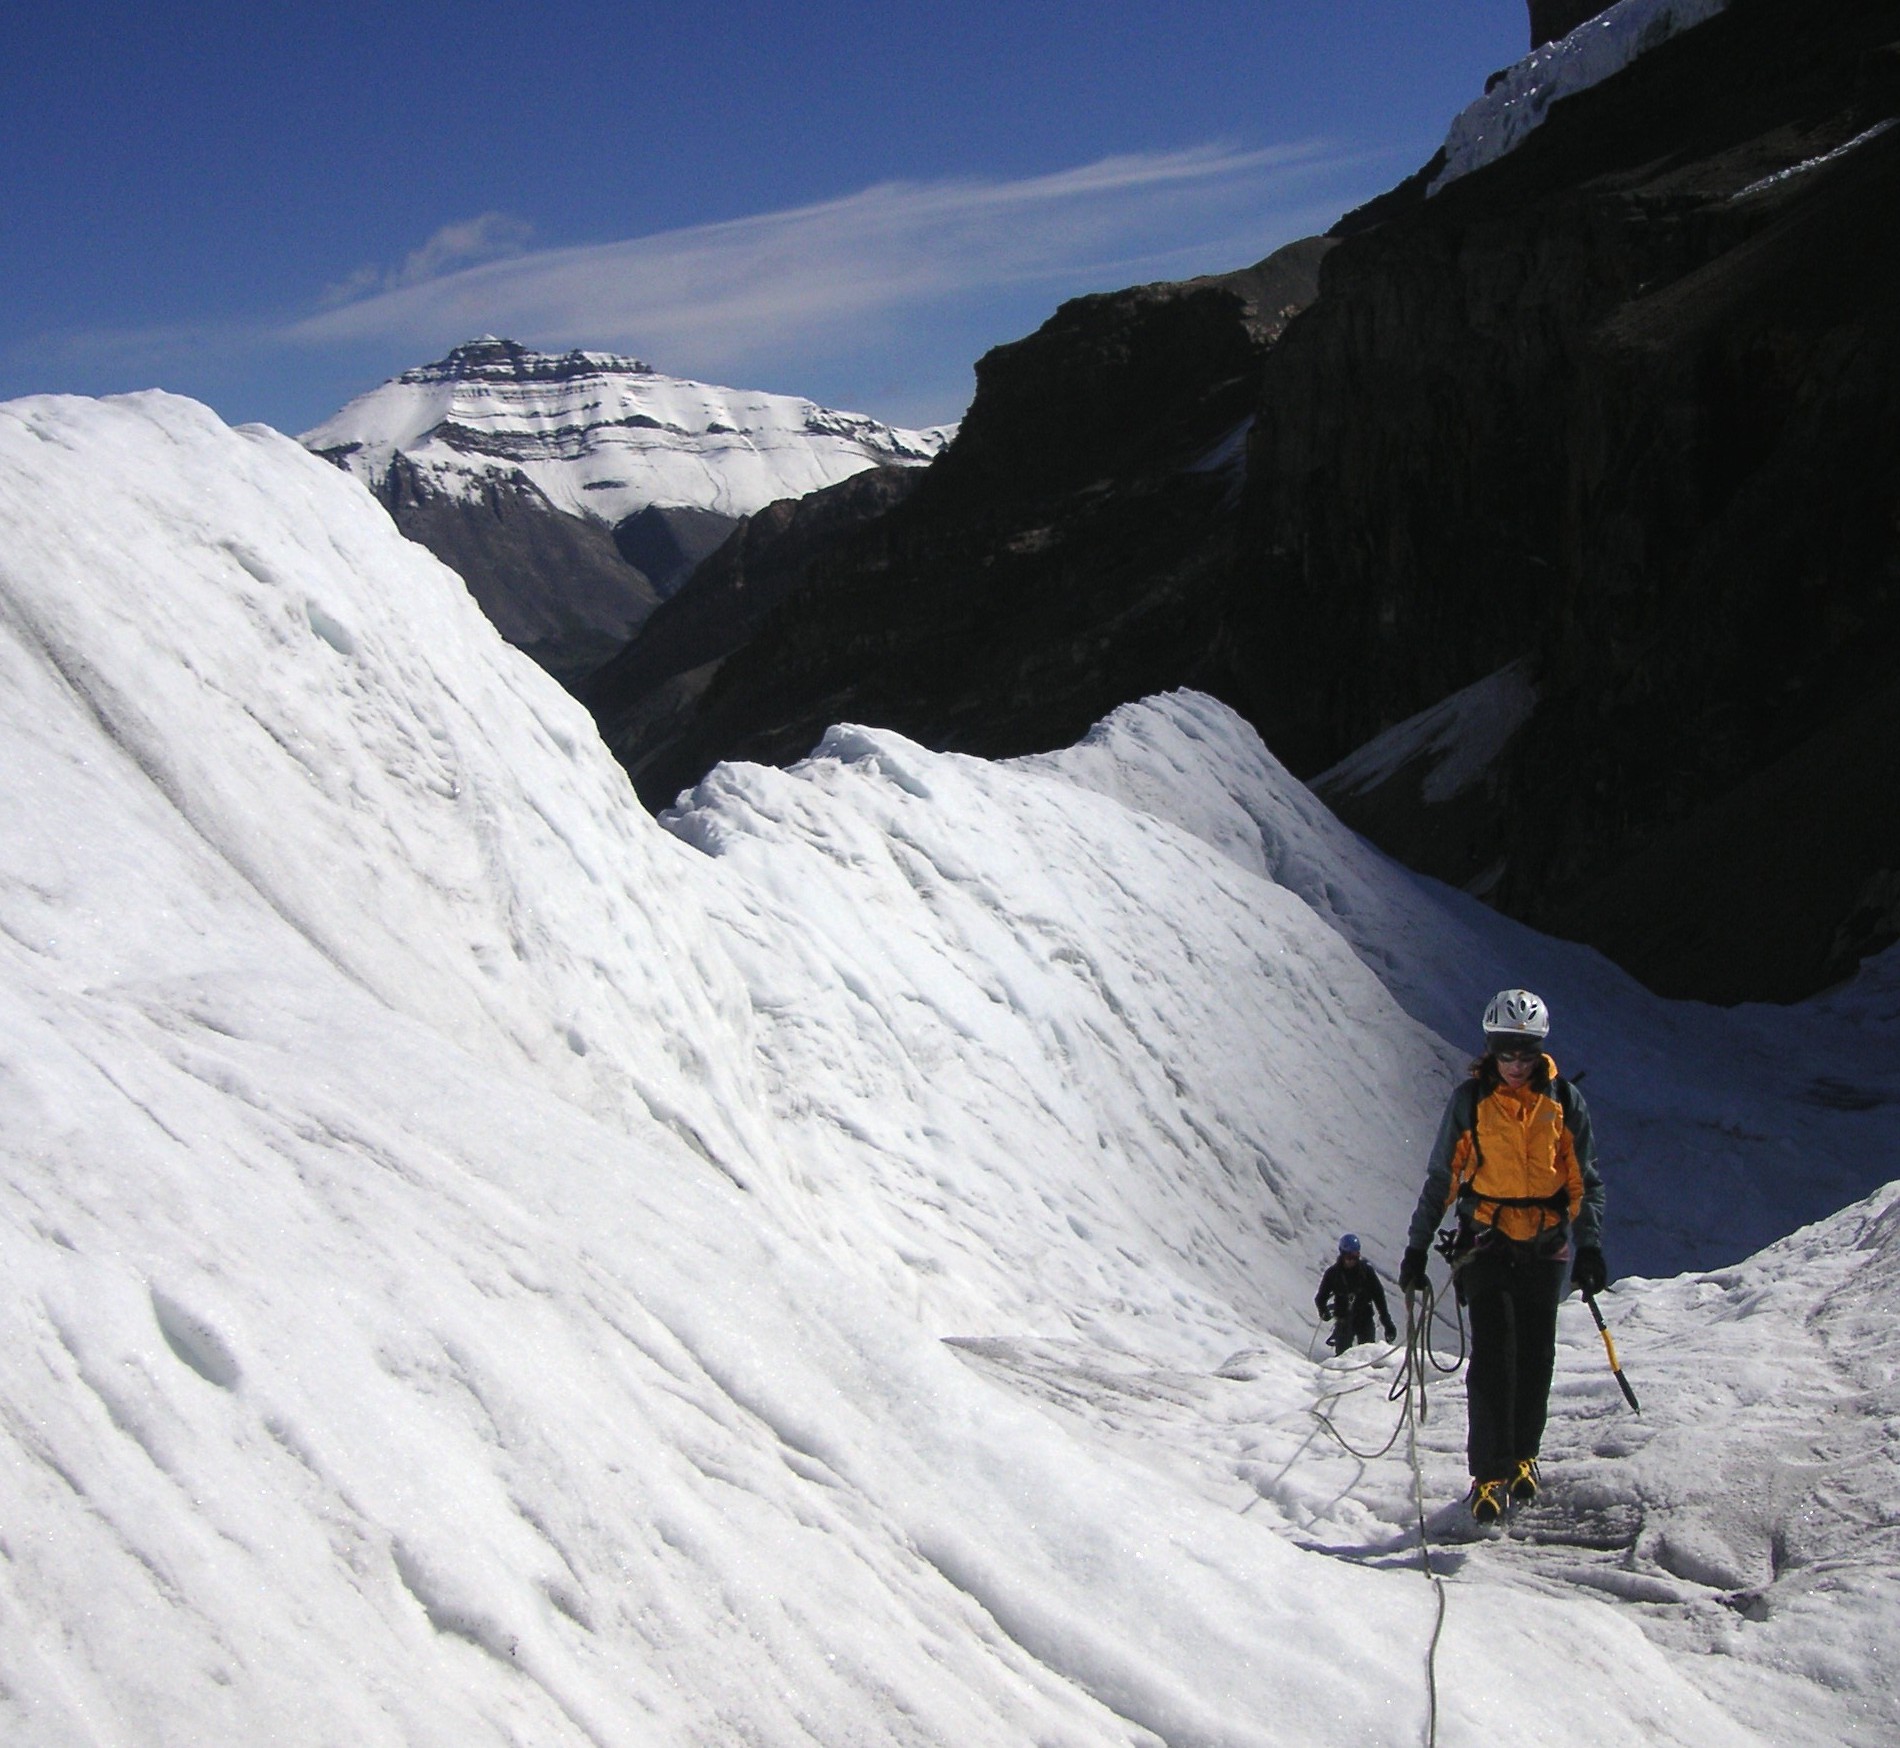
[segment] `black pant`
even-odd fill
[[[1471,1329],[1467,1379],[1469,1473],[1477,1480],[1510,1479],[1519,1461],[1539,1455],[1554,1364],[1557,1314],[1564,1290],[1569,1257],[1567,1245],[1555,1255],[1495,1236],[1480,1242],[1459,1271]]]
[[[1356,1343],[1371,1343],[1374,1330],[1374,1309],[1369,1297],[1347,1302],[1335,1301],[1334,1329],[1329,1343],[1335,1353],[1343,1353]]]

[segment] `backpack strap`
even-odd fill
[[[1468,1137],[1471,1145],[1471,1169],[1453,1184],[1454,1201],[1461,1201],[1466,1193],[1466,1186],[1475,1178],[1482,1166],[1478,1135],[1477,1108],[1482,1092],[1480,1082],[1473,1076],[1461,1084],[1455,1096],[1453,1109],[1457,1128]]]

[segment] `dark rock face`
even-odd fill
[[[406,457],[395,457],[377,493],[401,531],[457,571],[498,632],[570,688],[621,650],[659,603],[660,596],[646,576],[623,557],[607,529],[559,510],[523,475],[499,476],[484,486],[477,502],[433,492]]]
[[[1267,360],[1250,470],[1239,628],[1257,726],[1295,770],[1316,771],[1384,727],[1520,656],[1538,672],[1544,702],[1495,773],[1491,837],[1438,868],[1428,819],[1383,835],[1413,865],[1461,878],[1475,862],[1504,864],[1492,901],[1542,927],[1595,942],[1661,992],[1721,1000],[1798,997],[1826,985],[1897,933],[1887,891],[1900,860],[1900,785],[1854,758],[1824,757],[1851,711],[1886,693],[1900,646],[1900,252],[1900,129],[1872,132],[1900,112],[1900,9],[1739,0],[1729,12],[1647,55],[1619,78],[1562,103],[1519,151],[1424,202],[1415,192],[1328,256],[1319,300]]]
[[[621,521],[613,530],[614,544],[624,559],[647,578],[662,601],[672,598],[697,566],[721,546],[741,519],[694,507],[650,505]]]
[[[636,374],[650,373],[650,366],[635,358],[575,350],[562,355],[539,354],[509,339],[487,336],[455,346],[443,359],[407,370],[396,379],[404,384],[487,380],[510,385],[528,382],[564,383],[598,373],[603,367]]]
[[[724,757],[794,760],[839,719],[890,725],[934,746],[1000,756],[1066,743],[1118,702],[1171,686],[1197,685],[1234,705],[1298,774],[1318,774],[1376,734],[1515,662],[1536,682],[1538,706],[1454,809],[1426,805],[1416,769],[1341,811],[1411,865],[1472,885],[1510,915],[1597,945],[1662,993],[1713,1000],[1794,999],[1824,987],[1900,934],[1900,785],[1889,772],[1900,625],[1900,125],[1900,5],[1736,0],[1724,14],[1657,47],[1612,80],[1558,103],[1516,152],[1426,198],[1434,164],[1338,227],[1243,274],[1081,300],[979,365],[977,398],[957,440],[902,502],[770,557],[789,530],[763,519],[733,559],[777,601],[740,643],[690,669],[669,658],[657,703],[617,696],[650,804]]]
[[[657,620],[619,671],[588,691],[611,743],[634,765],[643,797],[658,805],[721,758],[798,759],[834,721],[859,720],[895,728],[933,745],[999,757],[1067,743],[1116,704],[1201,674],[1218,643],[1219,605],[1209,580],[1231,573],[1244,428],[1252,412],[1260,361],[1313,290],[1326,242],[1313,238],[1240,273],[1072,301],[1035,334],[979,361],[977,396],[955,442],[895,505],[867,523],[848,517],[826,534],[768,511],[706,568],[732,561],[746,580],[770,576],[771,612],[685,697],[677,657],[649,668],[640,647],[674,622]],[[670,688],[646,710],[640,685]],[[811,543],[771,553],[772,539]]]
[[[1900,681],[1860,697],[1850,692],[1829,723],[1674,827],[1659,832],[1584,892],[1567,916],[1573,931],[1622,964],[1650,969],[1650,982],[1665,991],[1723,1003],[1754,999],[1795,999],[1850,974],[1861,958],[1900,938],[1900,820],[1893,750],[1900,745]]]
[[[842,536],[884,515],[905,499],[924,476],[914,467],[875,468],[802,498],[781,500],[735,525],[722,517],[729,536],[695,568],[685,585],[648,619],[639,636],[576,690],[593,713],[604,739],[627,769],[648,806],[663,806],[705,769],[679,743],[691,730],[690,718],[727,656],[750,641],[804,576],[808,563]]]

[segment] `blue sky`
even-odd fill
[[[438,0],[69,4],[0,9],[0,399],[42,390],[102,393],[157,385],[202,398],[226,417],[303,430],[384,377],[486,330],[538,345],[626,350],[673,374],[794,393],[910,425],[957,417],[983,350],[1032,330],[1067,296],[1244,265],[1389,186],[1428,158],[1455,112],[1529,45],[1524,0],[1251,0],[799,3]]]

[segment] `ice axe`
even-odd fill
[[[1633,1410],[1640,1415],[1641,1411],[1635,1392],[1622,1371],[1612,1337],[1593,1295],[1587,1293],[1582,1296],[1602,1337],[1611,1370],[1623,1395]]]

